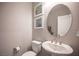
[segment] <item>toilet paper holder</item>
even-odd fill
[[[20,47],[18,45],[17,47],[13,48],[13,53],[16,54],[20,51]]]

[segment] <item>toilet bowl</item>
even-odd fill
[[[29,51],[25,52],[22,56],[36,56],[41,50],[41,42],[37,41],[32,41],[32,50],[34,51]]]

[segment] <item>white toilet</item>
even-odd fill
[[[34,51],[29,51],[25,52],[22,56],[36,56],[41,50],[41,42],[37,41],[32,41],[32,50]]]

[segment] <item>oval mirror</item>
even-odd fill
[[[58,36],[58,35],[63,36],[69,31],[71,25],[72,19],[71,11],[70,11],[68,7],[62,4],[57,4],[59,5],[54,6],[49,13],[47,19],[47,29],[51,35]]]

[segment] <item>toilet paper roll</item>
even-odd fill
[[[20,49],[19,45],[18,47],[15,48],[16,51],[19,51]]]
[[[20,49],[19,45],[17,48],[16,46],[16,50],[19,51]]]

